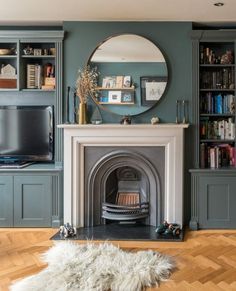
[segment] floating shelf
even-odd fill
[[[104,91],[102,90],[107,91],[117,91],[115,90],[120,91],[124,91],[129,90],[134,91],[135,89],[135,88],[133,85],[132,87],[128,87],[116,88],[110,88],[98,87],[95,89],[99,90]]]

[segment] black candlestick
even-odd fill
[[[77,97],[76,92],[74,92],[73,99],[73,106],[74,104],[73,108],[74,106],[73,110],[74,108],[73,114],[74,112],[74,123],[77,123],[77,111],[76,113],[77,110],[76,105],[76,101]]]
[[[66,106],[66,119],[65,123],[67,124],[70,123],[69,118],[69,102],[70,90],[70,86],[67,87],[67,91]]]

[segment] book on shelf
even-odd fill
[[[215,94],[211,92],[205,92],[207,93],[201,95],[200,100],[200,111],[201,113],[210,114],[234,114],[235,112],[235,96],[231,94]]]
[[[203,168],[218,168],[232,166],[236,166],[236,148],[228,144],[208,145],[210,144],[205,143],[201,143],[200,146],[200,167]]]
[[[27,64],[27,88],[30,89],[40,89],[42,85],[42,66],[38,64]]]
[[[235,138],[235,124],[232,118],[223,119],[217,120],[213,120],[213,121],[206,118],[207,119],[202,119],[200,123],[200,138],[202,139],[219,140],[234,140]]]
[[[213,70],[207,70],[207,69],[201,73],[200,78],[200,88],[203,89],[229,89],[233,90],[235,88],[234,79],[235,72],[234,71],[234,67],[230,67],[226,68],[222,68],[217,70],[211,71]]]

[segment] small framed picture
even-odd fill
[[[106,76],[108,77],[104,77],[102,83],[102,87],[105,88],[115,88],[116,86],[116,76]]]
[[[124,76],[123,81],[123,87],[127,87],[125,88],[130,87],[131,87],[131,76]]]
[[[111,103],[121,103],[121,91],[109,91],[108,94],[108,102]]]
[[[129,90],[125,91],[122,91],[121,98],[121,103],[134,104],[134,92],[132,91],[128,91]]]
[[[41,56],[42,54],[42,49],[34,49],[33,52],[34,55],[37,56]]]
[[[167,77],[159,77],[155,76],[153,77],[142,77],[140,78],[141,88],[141,102],[142,106],[150,106],[154,104],[160,99],[164,92],[167,84]]]

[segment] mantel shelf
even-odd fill
[[[154,129],[175,128],[188,128],[189,126],[189,124],[185,123],[178,124],[174,123],[161,123],[153,125],[151,124],[133,124],[129,125],[117,124],[101,124],[97,125],[91,124],[61,124],[57,125],[58,128],[71,129],[91,129],[95,128],[112,129],[124,129],[124,130],[133,128],[134,129],[141,129],[150,128]]]

